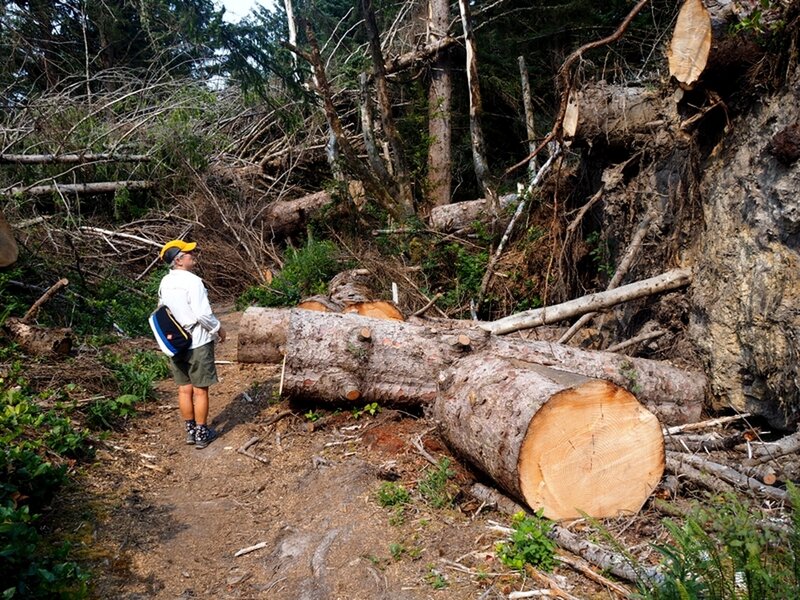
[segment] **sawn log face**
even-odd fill
[[[598,518],[637,512],[659,482],[664,470],[664,444],[659,421],[628,392],[611,383],[507,359],[472,356],[459,362],[445,377],[434,408],[434,414],[450,447],[461,453],[510,493],[551,519],[576,518],[585,513]]]

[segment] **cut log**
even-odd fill
[[[507,491],[553,520],[581,517],[583,513],[599,518],[637,513],[659,481],[664,470],[664,446],[660,423],[629,392],[611,383],[534,365],[521,365],[515,360],[480,356],[470,356],[458,362],[445,376],[433,412],[450,447],[466,457]]]
[[[332,300],[327,296],[317,295],[305,299],[297,305],[297,308],[322,312],[341,312],[343,308],[342,305]]]
[[[392,321],[380,321],[349,315],[251,307],[242,316],[238,362],[259,362],[280,363],[288,351],[287,379],[300,379],[291,385],[295,393],[310,395],[320,402],[337,402],[341,397],[340,391],[326,382],[328,373],[345,373],[348,380],[362,380],[362,401],[402,405],[419,405],[433,400],[440,373],[468,354],[511,359],[525,364],[549,366],[588,377],[607,380],[630,391],[666,424],[671,425],[699,420],[705,394],[705,378],[702,374],[684,371],[663,362],[627,357],[612,353],[585,350],[549,342],[493,336],[474,326],[450,327],[449,322],[422,325]],[[357,331],[365,326],[371,329],[372,345],[363,345],[357,338]]]
[[[327,191],[320,191],[292,200],[274,202],[268,205],[261,216],[261,220],[266,227],[270,229],[273,235],[284,235],[298,230],[304,226],[310,217],[332,203],[333,199]]]
[[[348,305],[343,309],[342,313],[354,313],[364,317],[402,321],[404,320],[403,316],[393,303],[386,301],[377,301],[373,302],[359,302]]]
[[[237,361],[241,363],[258,363],[281,364],[284,358],[287,334],[289,327],[291,312],[286,310],[251,307],[246,310],[240,319],[239,332],[237,338]]]
[[[599,143],[606,145],[627,147],[638,141],[651,140],[656,129],[666,127],[679,121],[676,104],[672,98],[665,98],[657,91],[644,88],[616,86],[600,82],[587,85],[581,90],[572,92],[568,101],[563,125],[565,137],[580,145]]]

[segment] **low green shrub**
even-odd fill
[[[236,304],[239,309],[252,305],[269,306],[273,307],[294,305],[300,302],[302,298],[326,292],[328,281],[345,266],[337,257],[337,248],[332,242],[309,239],[306,245],[299,249],[289,249],[286,254],[284,267],[269,285],[252,287],[238,298]]]
[[[37,528],[43,507],[47,506],[67,477],[66,457],[78,458],[91,455],[86,432],[75,428],[68,417],[41,409],[36,403],[37,399],[18,386],[0,388],[0,550],[0,594],[4,598],[82,598],[87,596],[87,575],[73,562],[67,559],[68,547],[53,549],[44,542]],[[55,465],[50,458],[61,461]]]
[[[526,563],[544,571],[551,571],[555,564],[555,555],[556,543],[547,535],[552,527],[552,522],[543,517],[541,509],[531,516],[527,516],[522,511],[512,516],[512,533],[509,541],[497,543],[496,552],[502,563],[513,569],[523,571]]]
[[[383,507],[397,506],[405,504],[410,501],[410,495],[407,489],[401,485],[393,482],[383,482],[377,492],[377,497],[379,505]]]

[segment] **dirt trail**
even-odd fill
[[[394,473],[409,491],[430,466],[409,442],[422,433],[429,451],[438,457],[445,455],[426,420],[384,410],[376,416],[356,420],[348,411],[326,418],[327,424],[312,431],[301,410],[276,422],[269,419],[290,407],[274,399],[279,373],[278,367],[235,364],[238,312],[222,315],[230,340],[218,347],[219,371],[221,383],[212,388],[211,424],[222,435],[203,451],[185,445],[172,382],[158,384],[158,402],[123,433],[111,436],[98,451],[98,460],[71,493],[70,501],[84,503],[83,520],[75,527],[99,576],[93,582],[95,597],[131,599],[238,598],[371,600],[501,598],[503,592],[524,588],[522,579],[496,564],[492,551],[497,536],[487,528],[487,520],[500,518],[463,497],[455,509],[432,509],[414,492],[401,520],[392,508],[379,507],[375,494],[386,472]],[[561,582],[580,597],[610,597],[584,582],[577,585]],[[236,451],[255,436],[261,440],[249,449],[267,460],[266,464]],[[236,558],[237,551],[263,542],[264,547]]]

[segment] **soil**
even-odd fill
[[[186,444],[172,381],[157,384],[157,401],[149,403],[127,427],[98,443],[97,461],[85,469],[56,509],[62,516],[60,534],[82,547],[81,556],[93,570],[92,587],[94,597],[127,599],[252,598],[325,600],[505,598],[510,591],[546,588],[545,584],[507,569],[495,558],[494,545],[503,536],[490,528],[495,520],[507,526],[509,519],[465,494],[475,476],[449,456],[427,418],[385,409],[356,419],[351,412],[328,413],[313,424],[305,415],[312,409],[290,405],[278,398],[280,367],[236,363],[236,335],[240,312],[227,312],[220,315],[230,337],[216,352],[221,383],[211,388],[211,425],[221,435],[203,451]],[[434,468],[412,442],[420,438],[426,452],[437,460],[448,457],[456,474],[452,481],[455,501],[452,507],[434,508],[419,495],[417,484]],[[610,523],[628,546],[654,541],[661,529],[653,515]],[[549,576],[566,591],[579,598],[612,598],[610,591],[562,566]],[[394,480],[411,492],[411,501],[400,511],[395,507],[381,507],[376,492],[385,480]],[[251,441],[247,455],[239,451]]]

